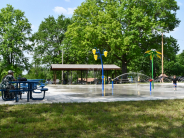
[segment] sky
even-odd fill
[[[32,33],[37,32],[39,26],[42,21],[50,15],[50,16],[54,16],[56,19],[58,16],[58,15],[62,14],[66,17],[67,17],[71,18],[75,9],[79,6],[80,6],[82,2],[85,2],[85,0],[0,0],[0,9],[5,8],[7,4],[8,4],[12,5],[15,9],[18,9],[24,12],[26,17],[32,25]],[[171,32],[164,35],[170,36],[170,35],[174,37],[174,38],[178,40],[178,43],[180,47],[180,52],[179,50],[178,54],[182,52],[184,49],[184,39],[183,35],[184,27],[184,15],[183,17],[184,11],[184,1],[182,0],[176,0],[179,6],[180,6],[180,10],[178,10],[176,15],[179,20],[181,21],[179,27],[175,28],[174,31]],[[29,57],[31,63],[31,55],[27,55],[26,53],[26,57]],[[26,70],[25,72],[22,74],[26,74]]]

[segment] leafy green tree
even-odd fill
[[[5,67],[5,64],[1,62],[0,65],[0,80],[2,80],[2,78],[8,74],[8,70],[13,70],[14,72],[14,77],[17,78],[19,74],[22,74],[22,68],[16,65],[12,66],[10,63],[7,67],[7,64]]]
[[[62,44],[63,44],[64,52],[64,57],[63,57],[65,65],[66,64],[89,64],[92,60],[93,62],[93,57],[91,57],[91,52],[88,51],[87,53],[83,52],[79,49],[76,49],[76,48],[72,46],[71,41],[70,39],[66,38],[65,38]]]
[[[165,63],[164,61],[164,69],[166,74],[170,76],[172,75],[183,76],[184,76],[183,69],[184,71],[184,65],[183,65],[176,61],[169,61],[171,62],[166,61]]]
[[[176,55],[176,56],[175,60],[169,60],[164,62],[164,69],[167,74],[170,75],[184,76],[184,71],[183,73],[184,67],[184,49],[181,54]]]
[[[28,63],[28,59],[24,56],[24,52],[28,52],[32,50],[32,47],[27,43],[29,39],[31,32],[31,25],[26,17],[25,18],[24,12],[20,11],[22,10],[14,9],[11,5],[7,5],[7,7],[0,10],[0,58],[2,65],[1,71],[6,70],[5,73],[8,69],[12,69],[19,72],[18,70],[22,69],[20,70],[28,69],[29,65]]]
[[[78,58],[83,57],[88,55],[89,51],[95,47],[99,48],[101,51],[105,48],[108,52],[107,60],[103,63],[114,63],[121,66],[122,70],[122,74],[127,72],[127,67],[133,59],[135,59],[149,49],[153,48],[158,49],[158,44],[154,42],[155,39],[160,32],[168,32],[172,30],[179,25],[180,21],[176,17],[176,12],[179,8],[175,0],[143,0],[145,1],[139,0],[99,0],[86,0],[76,9],[72,18],[73,22],[68,28],[66,35],[67,39],[70,40],[72,52],[76,52]],[[94,56],[91,53],[91,57],[89,59]]]
[[[62,46],[61,46],[65,36],[64,33],[66,32],[67,28],[71,21],[69,18],[65,18],[64,15],[60,15],[56,20],[53,16],[50,16],[43,21],[42,22],[39,27],[38,32],[37,32],[33,35],[32,40],[36,46],[34,56],[36,58],[40,58],[42,64],[46,64],[50,66],[50,64],[61,63],[62,50]]]
[[[163,36],[164,44],[163,42],[164,48],[164,62],[175,61],[176,59],[176,55],[179,50],[179,45],[177,44],[177,40],[171,36],[170,37],[166,37],[165,35]],[[136,72],[143,71],[141,72],[150,76],[151,74],[151,67],[150,69],[151,64],[151,60],[150,60],[142,55],[142,56],[137,57],[131,60],[129,65],[128,68],[130,70]],[[152,39],[148,45],[148,47],[155,48],[156,50],[161,52],[162,51],[161,46],[162,45],[161,40],[162,36],[161,35],[157,35],[154,39]],[[159,59],[155,59],[154,66],[154,78],[157,77],[161,74],[161,60]],[[152,45],[152,43],[156,43],[158,45]],[[165,71],[165,66],[164,68],[164,73]]]
[[[46,79],[44,80],[48,79],[52,79],[53,77],[52,78],[53,74],[52,76],[52,70],[51,72],[49,68],[48,70],[47,67],[43,67],[39,66],[35,68],[33,65],[29,70],[27,74],[23,76],[26,77],[28,79]]]
[[[165,60],[164,63],[164,71],[167,75],[172,76],[170,75],[184,76],[184,71],[183,73],[184,67],[184,61],[183,63],[184,59],[184,49],[181,54],[176,55],[174,60],[172,59],[173,60],[168,59],[170,60]]]
[[[184,49],[181,54],[179,54],[177,59],[180,64],[183,65],[184,65]]]

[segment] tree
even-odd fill
[[[28,61],[28,57],[27,59],[24,55],[24,52],[28,52],[32,50],[32,47],[28,44],[27,43],[29,39],[29,37],[31,33],[31,25],[28,20],[24,15],[24,12],[21,11],[13,8],[11,5],[7,5],[7,7],[6,8],[2,8],[0,12],[0,59],[3,67],[2,72],[5,68],[7,70],[13,67],[15,71],[21,70],[28,69],[29,66]],[[15,69],[18,68],[20,69]]]
[[[184,71],[183,73],[184,67],[184,49],[181,54],[176,55],[174,60],[168,60],[164,62],[164,68],[165,72],[167,75],[171,75],[184,76]]]
[[[39,58],[42,62],[42,64],[46,64],[50,66],[50,64],[61,63],[62,46],[61,46],[65,36],[64,33],[66,32],[67,28],[71,21],[69,18],[66,18],[62,15],[61,15],[56,19],[52,16],[50,16],[43,21],[42,22],[39,27],[38,32],[37,32],[34,34],[32,39],[35,45],[36,45],[35,52],[35,56],[33,57]]]
[[[184,65],[183,65],[176,61],[169,61],[171,62],[165,61],[167,62],[164,62],[165,73],[168,75],[172,75],[183,76],[184,75],[183,71],[184,69]]]
[[[110,0],[87,0],[84,2],[76,9],[72,18],[74,23],[70,25],[66,33],[66,37],[70,40],[73,51],[71,52],[79,51],[77,57],[88,55],[88,52],[95,47],[99,48],[101,50],[105,49],[109,52],[107,58],[108,63],[115,63],[121,66],[122,70],[122,73],[126,73],[128,64],[139,56],[143,54],[146,50],[154,48],[158,49],[157,43],[152,43],[159,33],[160,32],[168,32],[172,30],[179,25],[180,21],[176,17],[176,12],[179,8],[175,0],[156,0],[158,1],[150,0]]]
[[[169,62],[173,60],[174,62],[176,59],[176,55],[179,50],[179,45],[177,44],[177,40],[171,36],[170,37],[166,37],[164,34],[163,38],[164,52],[164,62]],[[147,74],[147,75],[151,76],[151,67],[148,66],[151,66],[151,60],[148,59],[150,58],[145,58],[142,54],[142,56],[137,57],[131,60],[129,64],[128,69],[135,72],[142,71],[142,73]],[[161,46],[162,45],[161,42],[162,41],[161,38],[162,38],[161,34],[156,36],[155,37],[155,38],[151,40],[149,44],[148,43],[148,47],[155,49],[157,48],[158,51],[162,51]],[[158,76],[162,73],[161,70],[161,60],[159,59],[155,59],[154,62],[154,78]],[[155,43],[158,45],[151,45]],[[165,71],[165,65],[164,67],[164,73]]]
[[[181,54],[178,55],[178,62],[183,65],[184,65],[184,49]]]
[[[13,70],[14,72],[14,76],[15,78],[18,77],[19,74],[22,74],[22,68],[18,67],[20,66],[14,65],[14,66],[10,64],[5,66],[5,64],[4,63],[0,63],[0,80],[2,80],[4,76],[6,76],[8,74],[8,70]]]
[[[51,70],[46,68],[47,67],[42,67],[40,66],[36,68],[32,66],[31,67],[26,75],[23,76],[30,79],[46,79],[44,80],[49,79],[51,79],[53,75],[52,74],[51,72],[53,71],[49,71]]]

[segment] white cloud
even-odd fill
[[[184,5],[180,2],[178,2],[178,5],[180,6]]]
[[[177,28],[176,28],[172,31],[175,32],[179,31],[179,27]]]
[[[70,2],[70,0],[65,0],[66,2]]]
[[[34,29],[36,27],[33,25],[31,25],[31,28]]]
[[[68,14],[73,14],[73,13],[76,8],[68,8]]]
[[[57,7],[59,6],[56,7],[53,9],[55,13],[60,14],[62,13],[65,14],[67,13],[67,10],[65,8],[61,7]]]
[[[73,14],[73,13],[76,8],[68,8],[66,9],[62,7],[58,7],[58,6],[54,8],[53,11],[58,14]]]

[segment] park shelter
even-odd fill
[[[91,70],[96,71],[102,70],[102,65],[100,64],[101,65],[91,64],[51,64],[51,70],[54,71],[71,71],[71,79],[72,77],[72,71],[81,71],[81,80],[82,78],[82,73],[83,71],[87,71]],[[121,70],[121,68],[116,65],[112,64],[104,64],[103,66],[103,70],[106,71],[108,77],[108,71],[115,70],[115,74],[116,74],[116,70]],[[54,82],[56,79],[56,73],[54,73]],[[86,81],[87,79],[87,74],[86,76]]]

